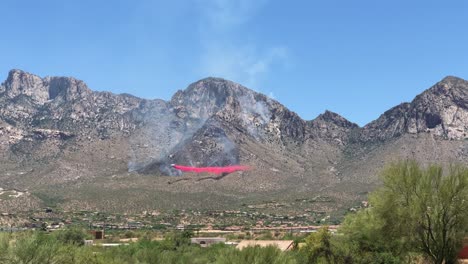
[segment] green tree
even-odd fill
[[[321,227],[317,233],[311,233],[305,240],[305,246],[301,250],[307,255],[308,263],[332,263],[333,256],[331,240],[331,234],[328,230],[328,227]]]
[[[218,251],[215,262],[213,263],[220,264],[242,264],[246,263],[265,264],[296,264],[297,262],[293,257],[284,252],[281,252],[280,249],[274,246],[261,247],[259,246],[251,246],[241,249],[243,250],[232,249],[226,248],[226,250]]]
[[[68,229],[57,231],[56,231],[55,235],[58,241],[67,244],[72,244],[80,246],[84,245],[84,240],[86,239],[87,235],[83,230],[78,228],[73,227]]]
[[[26,233],[20,235],[16,240],[11,248],[10,256],[8,262],[4,263],[16,263],[20,264],[33,263],[41,263],[48,264],[57,263],[56,261],[60,247],[56,240],[49,236],[42,233],[36,233],[34,234]]]
[[[7,263],[9,259],[9,255],[10,245],[11,235],[8,233],[0,233],[0,263]]]
[[[370,198],[371,207],[345,219],[342,231],[351,239],[358,242],[361,251],[370,252],[388,252],[395,256],[408,256],[412,252],[419,252],[436,264],[447,263],[447,264],[456,263],[457,253],[461,246],[463,237],[467,235],[468,217],[468,168],[460,166],[452,166],[445,174],[442,166],[433,165],[423,169],[415,161],[406,161],[392,164],[383,171],[383,187],[373,193]]]
[[[175,232],[166,234],[164,239],[162,242],[162,248],[165,250],[175,250],[181,247],[191,246],[191,237],[193,236],[193,232],[189,231],[184,231],[182,232]]]

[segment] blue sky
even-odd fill
[[[1,5],[0,79],[5,79],[10,68],[19,68],[41,76],[56,75],[72,76],[84,80],[93,90],[107,90],[117,93],[130,93],[141,97],[169,99],[174,92],[201,78],[213,76],[226,78],[273,97],[305,119],[312,119],[327,109],[337,112],[352,121],[363,125],[376,118],[386,110],[402,102],[412,100],[415,96],[447,75],[451,74],[468,80],[468,1],[395,0],[391,1],[359,0],[324,1],[236,0],[109,1],[25,0],[21,1],[3,1]]]

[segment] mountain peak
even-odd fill
[[[454,76],[449,75],[445,77],[439,82],[443,82],[445,83],[450,82],[454,82],[467,81],[459,77],[455,76]]]
[[[25,95],[30,97],[34,100],[38,102],[42,103],[48,99],[48,89],[44,85],[43,80],[39,76],[17,69],[10,70],[7,78],[3,85],[4,85],[5,92],[8,97],[12,98],[16,97],[20,95]]]
[[[349,121],[340,115],[331,111],[327,110],[326,111],[313,120],[307,122],[309,126],[311,133],[314,137],[333,141],[339,145],[344,145],[348,142],[349,138],[349,133],[354,129],[359,127],[358,125]]]
[[[356,124],[351,122],[337,113],[327,110],[325,110],[325,112],[321,114],[314,120],[312,121],[319,120],[326,122],[329,122],[341,127],[346,128],[355,128],[360,127]]]
[[[224,78],[211,76],[209,76],[204,78],[203,78],[193,83],[194,84],[201,82],[233,82]]]
[[[9,87],[16,84],[16,83],[23,82],[27,80],[34,80],[34,79],[38,80],[42,79],[38,76],[19,69],[13,69],[9,71],[8,76],[4,83],[5,86]]]
[[[468,105],[468,81],[462,79],[457,77],[447,76],[439,82],[419,95],[410,103],[404,103],[387,111],[378,119],[365,126],[363,135],[366,139],[373,138],[378,138],[382,140],[399,136],[405,133],[415,134],[423,132],[427,132],[439,137],[449,139],[461,139],[468,138]]]
[[[435,96],[440,96],[449,97],[453,100],[458,101],[468,101],[468,81],[464,80],[464,79],[452,76],[447,76],[429,89],[416,98],[429,94],[433,94]]]
[[[192,117],[199,118],[205,118],[213,114],[229,103],[233,103],[235,98],[240,98],[246,96],[252,99],[258,95],[257,93],[239,84],[222,78],[209,77],[200,80],[191,84],[184,90],[180,90],[174,94],[171,100],[171,105],[177,108],[181,108],[185,111],[187,110],[193,114]]]
[[[24,74],[37,76],[37,75],[30,73],[20,69],[11,69],[8,74],[8,76],[11,76],[17,74]]]
[[[13,98],[22,95],[32,98],[37,103],[42,104],[49,100],[54,99],[61,94],[65,100],[72,100],[86,95],[91,93],[91,91],[83,81],[70,77],[48,77],[42,78],[38,76],[19,69],[10,70],[7,78],[3,85],[6,96]]]
[[[208,92],[214,93],[211,95],[231,95],[239,93],[254,92],[254,91],[247,88],[235,82],[225,79],[217,77],[208,77],[203,79],[202,79],[189,85],[185,91],[188,93],[192,93],[195,92],[199,93],[203,91]]]
[[[54,99],[60,95],[67,101],[85,97],[86,96],[91,94],[92,92],[87,86],[85,82],[71,77],[45,77],[44,80],[48,87],[49,93],[49,99]]]

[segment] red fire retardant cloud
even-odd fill
[[[205,173],[219,174],[232,173],[238,171],[245,171],[251,169],[247,166],[235,165],[231,166],[219,167],[194,167],[177,165],[173,164],[172,167],[178,170],[184,171],[184,172]]]

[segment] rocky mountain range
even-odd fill
[[[309,205],[324,210],[335,210],[346,207],[365,198],[366,193],[379,184],[378,171],[389,162],[400,159],[413,158],[423,163],[435,162],[443,164],[468,162],[468,81],[454,77],[447,77],[416,97],[412,102],[401,104],[383,113],[377,120],[361,127],[328,110],[311,121],[304,120],[277,101],[233,82],[218,78],[207,78],[194,83],[175,94],[170,101],[141,99],[128,94],[91,91],[83,81],[68,77],[41,77],[19,70],[11,70],[0,88],[0,187],[6,190],[20,190],[24,195],[10,199],[2,199],[0,210],[21,210],[53,204],[68,210],[134,211],[158,208],[203,208],[210,209],[229,208],[263,201],[326,197],[326,201]],[[172,163],[197,166],[221,166],[235,164],[250,165],[251,171],[233,173],[226,176],[185,174],[170,167]]]

